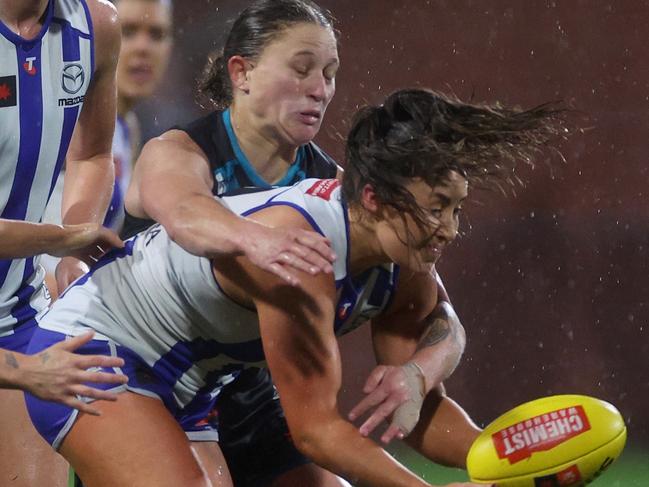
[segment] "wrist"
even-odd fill
[[[62,227],[63,235],[62,239],[63,245],[61,250],[70,251],[77,248],[84,235],[90,230],[89,225],[81,224],[64,224]]]
[[[17,352],[5,350],[3,353],[3,361],[4,365],[2,368],[2,386],[11,389],[24,389],[25,384],[25,368],[28,364],[31,357]]]
[[[258,244],[261,239],[259,235],[259,230],[262,225],[246,218],[238,217],[233,223],[231,229],[228,233],[230,236],[230,247],[231,245],[233,255],[249,255],[253,253]]]
[[[427,394],[432,386],[432,381],[428,381],[424,370],[415,360],[411,360],[403,366],[409,368],[417,377],[421,384],[422,389],[424,396]],[[430,388],[429,387],[431,383]]]

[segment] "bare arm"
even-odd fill
[[[440,277],[434,269],[431,274],[416,274],[401,280],[398,285],[397,295],[390,309],[384,314],[373,320],[373,340],[378,362],[382,364],[402,364],[408,361],[416,362],[424,373],[425,393],[429,392],[452,374],[458,364],[465,347],[465,334],[464,329],[451,304]]]
[[[430,274],[401,275],[399,281],[397,294],[389,310],[373,320],[373,338],[375,351],[379,365],[370,375],[363,390],[368,394],[350,413],[350,418],[355,419],[372,408],[376,408],[361,427],[362,434],[368,434],[386,418],[395,413],[391,426],[381,437],[386,443],[396,436],[403,437],[413,429],[419,418],[419,411],[425,396],[432,390],[441,386],[441,382],[451,375],[458,363],[464,348],[464,331],[451,305],[441,282],[434,271]],[[447,299],[438,301],[438,297]]]
[[[116,115],[116,86],[115,73],[119,52],[121,35],[115,9],[110,3],[91,0],[88,4],[92,17],[95,36],[95,51],[96,67],[91,83],[85,96],[84,104],[78,119],[67,155],[62,206],[62,224],[75,224],[89,222],[99,224],[103,222],[112,193],[114,181],[114,171],[111,147]],[[78,262],[69,258],[62,260],[57,269],[57,278],[61,290],[81,273],[82,269]],[[93,249],[76,253],[79,259],[90,262],[94,256]]]
[[[298,284],[295,269],[315,273],[322,271],[329,274],[332,270],[330,262],[335,258],[326,239],[313,232],[299,229],[274,229],[235,215],[217,201],[212,194],[212,177],[206,157],[185,132],[173,130],[146,144],[135,166],[134,177],[127,195],[126,204],[128,211],[135,216],[152,218],[164,226],[172,239],[192,254],[209,257],[245,255],[256,265],[277,275],[290,284]]]
[[[37,223],[0,219],[0,259],[22,258],[45,253],[56,256],[64,256],[93,244],[103,247],[120,246],[121,242],[118,237],[108,230],[96,224],[86,224],[62,226],[53,224]]]

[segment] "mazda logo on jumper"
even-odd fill
[[[80,64],[66,64],[62,74],[62,87],[64,91],[70,94],[76,94],[82,87],[85,80],[85,76],[83,68]]]

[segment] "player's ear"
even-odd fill
[[[227,66],[233,89],[242,91],[247,94],[250,90],[249,81],[249,73],[254,67],[252,63],[244,57],[236,55],[229,58]]]
[[[376,194],[375,190],[371,184],[365,184],[361,190],[361,197],[360,199],[361,205],[364,209],[373,214],[377,214],[381,205]]]

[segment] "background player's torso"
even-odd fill
[[[229,110],[213,112],[184,126],[176,127],[188,134],[204,153],[207,159],[213,179],[213,194],[218,197],[241,188],[253,187],[269,189],[271,185],[260,177],[241,149],[231,126]],[[336,177],[337,164],[313,142],[299,148],[296,160],[283,177],[272,186],[288,186],[307,178],[318,178],[327,179]],[[154,224],[152,220],[136,218],[126,212],[124,227],[121,237],[128,238]]]
[[[25,40],[0,23],[0,207],[2,218],[40,222],[61,167],[93,73],[93,46],[92,25],[86,4],[81,0],[51,0],[48,6],[42,30],[34,39]],[[0,260],[0,336],[12,333],[13,325],[31,317],[48,303],[43,291],[34,295],[34,288],[41,288],[43,273],[39,271],[33,259]]]

